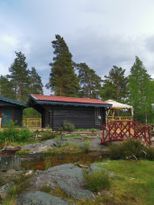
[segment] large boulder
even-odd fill
[[[54,139],[51,139],[38,143],[25,145],[21,147],[21,150],[26,150],[27,152],[27,150],[31,153],[39,153],[47,151],[47,150],[52,148],[53,147],[57,146],[57,144],[55,140]]]
[[[65,165],[61,165],[50,168],[47,170],[43,171],[39,171],[33,180],[33,184],[37,190],[41,189],[41,187],[47,186],[51,188],[52,189],[56,189],[54,188],[60,187],[67,195],[72,197],[76,199],[84,199],[91,198],[93,195],[91,191],[85,189],[84,186],[85,183],[82,169],[72,164],[63,164]]]
[[[58,197],[53,196],[47,193],[42,192],[38,191],[34,191],[36,192],[28,192],[21,195],[17,200],[17,205],[68,205],[68,203],[67,202],[63,200]]]

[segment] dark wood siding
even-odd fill
[[[55,130],[63,126],[64,121],[67,121],[73,123],[75,126],[75,128],[101,128],[102,124],[103,122],[104,124],[105,116],[105,112],[104,108],[99,108],[99,114],[101,117],[101,119],[98,119],[98,112],[96,112],[98,109],[94,107],[86,107],[66,106],[47,106],[42,110],[44,110],[42,114],[43,123],[43,127],[50,127]]]
[[[70,107],[72,108],[57,108],[53,110],[53,129],[57,129],[58,127],[62,126],[64,121],[72,122],[75,126],[77,128],[91,128],[95,127],[94,112],[94,108],[74,108]]]

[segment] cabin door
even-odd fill
[[[12,120],[12,111],[9,109],[5,109],[7,110],[3,110],[2,115],[2,122],[1,123],[2,127],[8,126],[11,122]]]
[[[95,108],[95,126],[100,128],[102,120],[101,117],[101,109],[99,108]]]
[[[49,113],[49,127],[53,129],[53,110],[50,110]]]

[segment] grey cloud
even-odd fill
[[[133,63],[135,56],[138,55],[143,61],[151,74],[154,73],[153,69],[154,63],[153,59],[154,43],[154,38],[152,37],[148,39],[147,36],[152,36],[154,33],[150,24],[154,20],[154,15],[150,16],[150,22],[148,14],[153,13],[152,8],[154,4],[153,0],[149,0],[149,5],[146,0],[127,0],[129,1],[118,0],[115,2],[112,0],[56,0],[24,0],[20,1],[4,0],[5,4],[0,4],[0,25],[2,29],[0,32],[0,73],[6,73],[3,68],[7,69],[12,62],[15,56],[13,51],[18,50],[23,51],[27,57],[29,67],[35,66],[42,78],[44,83],[48,82],[50,66],[49,65],[53,57],[51,41],[53,40],[56,33],[62,35],[68,44],[73,55],[73,59],[77,62],[85,62],[96,70],[98,74],[102,75],[107,74],[109,70],[113,65],[122,66],[129,72],[129,69]],[[8,35],[15,39],[15,44],[7,44],[1,39],[1,34]],[[138,6],[140,3],[140,12],[136,13]],[[142,34],[146,33],[146,37]]]
[[[145,41],[145,45],[146,47],[149,52],[154,52],[154,36],[152,36],[148,37]]]
[[[133,49],[133,45],[134,41],[130,42],[130,40],[119,35],[116,36],[98,35],[89,31],[86,31],[87,35],[83,35],[79,37],[76,41],[75,39],[70,43],[71,45],[71,49],[74,55],[74,59],[77,61],[84,61],[92,67],[97,70],[97,71],[100,75],[105,74],[106,74],[113,65],[117,65],[120,66],[125,64],[126,66],[131,64],[134,59],[135,50]]]

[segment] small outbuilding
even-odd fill
[[[0,127],[6,127],[10,122],[14,122],[16,124],[14,125],[22,126],[22,122],[23,110],[26,106],[20,102],[15,100],[10,99],[2,96],[0,96]]]
[[[48,127],[52,128],[54,130],[58,129],[63,126],[63,125],[65,121],[70,122],[74,124],[75,128],[96,128],[100,129],[105,122],[106,116],[106,111],[111,105],[107,103],[106,103],[99,99],[81,98],[70,97],[58,96],[51,96],[35,94],[31,94],[29,99],[28,106],[32,107],[41,113],[42,119],[42,126],[43,128]]]

